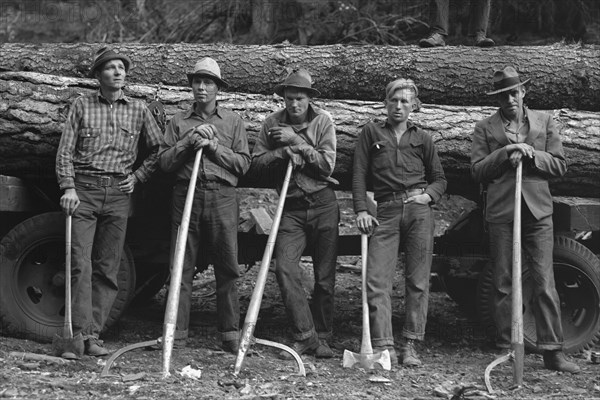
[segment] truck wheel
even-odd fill
[[[34,216],[14,227],[0,242],[0,324],[3,334],[28,338],[44,342],[51,341],[55,333],[61,335],[64,319],[64,292],[65,222],[64,213],[52,212]],[[118,276],[119,291],[107,321],[105,329],[116,322],[133,296],[135,285],[135,270],[131,253],[125,246]]]
[[[561,318],[564,336],[564,351],[569,353],[588,349],[600,341],[600,261],[591,251],[581,244],[569,238],[561,236],[554,236],[554,271],[556,288],[560,299],[561,309]],[[493,316],[493,289],[491,264],[487,264],[480,277],[478,292],[478,305],[480,318],[487,332],[494,336],[495,330]],[[531,281],[528,271],[523,272],[523,297],[524,301],[523,312],[524,340],[525,347],[531,351],[536,351],[536,334],[533,310],[528,304],[527,299],[531,299]]]

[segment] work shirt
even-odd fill
[[[218,144],[214,152],[207,147],[204,147],[198,178],[199,181],[214,181],[236,187],[240,176],[245,174],[250,165],[250,155],[247,138],[247,133],[241,118],[235,113],[217,106],[214,113],[205,119],[195,111],[195,102],[190,109],[176,114],[168,124],[159,151],[159,165],[166,172],[176,172],[176,179],[189,181],[192,173],[195,155],[194,147],[189,145],[189,138],[192,134],[193,128],[203,124],[211,124],[216,127]]]
[[[425,132],[410,123],[398,142],[394,132],[387,121],[377,123],[373,122],[366,124],[359,136],[355,150],[353,172],[353,195],[354,209],[356,213],[367,210],[367,181],[372,184],[375,200],[384,196],[410,189],[423,188],[425,193],[430,195],[433,202],[437,202],[445,191],[447,183],[440,160],[431,137]]]
[[[75,174],[101,175],[112,174],[129,175],[132,171],[132,167],[137,157],[138,145],[141,135],[151,152],[134,174],[139,182],[145,182],[156,168],[158,146],[161,140],[162,134],[147,106],[141,101],[131,99],[122,93],[112,104],[99,92],[85,95],[76,99],[70,109],[61,137],[56,158],[56,172],[60,189],[75,188],[74,181]]]
[[[253,150],[252,161],[253,167],[260,171],[264,171],[274,165],[278,167],[288,158],[285,150],[286,146],[279,146],[269,138],[269,129],[278,126],[291,126],[297,135],[295,142],[289,146],[293,152],[300,154],[304,161],[304,165],[299,169],[294,170],[288,190],[287,197],[299,197],[306,193],[314,193],[338,182],[331,175],[335,167],[336,147],[336,139],[335,128],[330,114],[309,104],[306,121],[296,126],[290,122],[286,108],[271,114],[265,119]],[[281,188],[283,182],[277,182],[277,189]]]

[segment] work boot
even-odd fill
[[[488,37],[486,37],[486,35],[482,33],[478,33],[475,38],[474,42],[475,46],[482,47],[493,47],[495,44],[494,40]]]
[[[418,357],[415,347],[414,339],[407,339],[401,350],[402,352],[402,365],[410,367],[416,367],[422,365],[422,363]]]
[[[236,355],[238,354],[239,346],[239,341],[237,340],[230,340],[226,341],[222,341],[221,348],[225,351]]]
[[[325,339],[321,339],[320,343],[315,352],[315,356],[318,358],[332,358],[334,354],[332,350]]]
[[[100,340],[94,337],[89,337],[84,343],[85,354],[91,356],[100,357],[105,356],[109,354],[108,350],[103,346],[103,341]]]
[[[291,347],[298,355],[307,354],[313,354],[317,350],[320,345],[320,343],[317,335],[315,334],[309,338],[301,341],[295,341]],[[288,352],[284,350],[279,353],[279,359],[290,360],[294,357]]]
[[[393,346],[377,346],[373,348],[373,352],[374,354],[384,352],[382,351],[388,350],[390,357],[390,362],[392,366],[398,365],[398,357],[396,352]]]
[[[444,36],[438,33],[433,33],[428,37],[420,40],[419,42],[419,46],[425,48],[438,47],[445,46]]]
[[[559,371],[564,372],[569,372],[575,374],[580,372],[580,367],[576,364],[574,362],[568,361],[563,351],[559,350],[546,350],[543,354],[544,365],[547,369]]]

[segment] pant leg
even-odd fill
[[[192,206],[184,259],[182,267],[182,275],[176,322],[176,328],[175,339],[187,338],[189,333],[189,325],[193,286],[193,278],[195,274],[195,267],[198,256],[199,247],[202,240],[200,228],[200,218],[203,207],[200,196],[196,190]],[[171,265],[170,267],[172,272],[177,240],[188,188],[188,184],[177,183],[173,189],[172,204],[171,239],[171,246],[170,255]]]
[[[82,333],[86,338],[92,335],[94,330],[92,300],[92,252],[97,220],[97,213],[102,195],[99,188],[87,188],[82,185],[76,184],[76,189],[80,204],[74,212],[72,218],[72,240],[71,244],[72,254],[72,321],[74,334]]]
[[[411,203],[404,206],[401,227],[401,240],[404,244],[406,257],[405,274],[405,309],[406,317],[402,334],[405,338],[423,340],[426,326],[429,295],[429,286],[433,247],[433,235],[434,229],[433,212],[429,205]]]
[[[563,334],[561,321],[560,302],[555,285],[553,266],[553,229],[552,216],[548,216],[539,220],[535,219],[527,207],[524,207],[523,213],[522,238],[523,245],[522,252],[523,256],[522,260],[523,265],[527,265],[532,281],[533,298],[532,305],[536,323],[537,347],[541,350],[554,350],[562,348],[563,340]]]
[[[235,188],[231,187],[222,187],[217,190],[203,190],[205,207],[202,219],[202,230],[204,235],[208,240],[204,245],[209,245],[214,263],[214,268],[217,290],[217,301],[218,329],[222,341],[239,340],[239,324],[240,314],[237,284],[240,274],[237,258],[238,250],[237,236],[238,228],[238,217],[239,211]]]
[[[333,329],[334,296],[339,230],[339,206],[333,189],[327,188],[318,192],[318,199],[307,211],[307,226],[309,230],[310,244],[313,250],[312,256],[315,281],[314,286],[311,311],[315,328],[320,338],[327,339],[331,337]]]
[[[94,326],[93,335],[97,338],[104,326],[119,290],[118,275],[126,234],[130,202],[130,194],[124,193],[115,188],[109,187],[103,189],[105,196],[97,222],[96,233],[92,255],[92,301]]]
[[[435,0],[430,14],[431,28],[431,33],[438,33],[447,37],[449,28],[449,4],[450,0]]]
[[[496,344],[503,346],[508,346],[511,342],[512,298],[512,247],[513,223],[490,223],[488,225],[489,233],[491,262],[493,271],[493,289],[494,319],[496,327]]]
[[[310,337],[316,333],[311,312],[302,283],[299,262],[306,245],[306,234],[304,230],[306,221],[306,210],[284,210],[280,224],[275,247],[276,276],[287,313],[292,322],[292,333],[294,340],[299,341]]]
[[[491,0],[471,0],[470,5],[470,20],[469,27],[471,36],[476,36],[480,34],[485,35],[487,34],[488,24],[490,12],[490,6]]]
[[[367,297],[369,309],[372,346],[392,346],[394,342],[392,326],[392,312],[391,297],[394,273],[398,260],[398,253],[400,237],[400,226],[403,204],[401,200],[381,203],[377,205],[377,216],[379,223],[370,239],[369,244],[367,262]]]

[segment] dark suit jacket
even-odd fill
[[[515,169],[510,165],[509,156],[505,148],[510,143],[505,133],[502,119],[499,109],[495,114],[477,123],[474,131],[471,156],[471,174],[476,181],[487,187],[486,221],[494,223],[507,223],[512,222],[514,215]],[[523,159],[522,197],[532,213],[538,220],[552,214],[552,199],[549,189],[548,181],[549,177],[562,176],[566,172],[567,164],[557,126],[550,114],[526,109],[529,125],[529,131],[525,142],[535,148],[535,156],[533,160]]]

